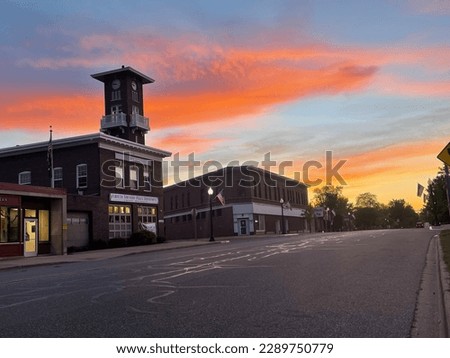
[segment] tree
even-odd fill
[[[314,189],[315,197],[314,195],[313,204],[316,206],[323,207],[324,209],[328,209],[328,214],[331,218],[330,222],[332,223],[331,229],[335,231],[341,231],[344,227],[344,218],[348,218],[348,214],[352,208],[352,204],[349,204],[348,198],[344,197],[342,194],[342,187],[336,186],[328,185],[321,188]]]
[[[373,194],[369,192],[364,192],[366,193],[359,194],[356,199],[356,207],[365,208],[376,208],[380,206],[380,204],[377,199],[376,195]]]
[[[418,219],[418,214],[414,210],[410,204],[406,203],[404,199],[394,199],[389,202],[387,210],[388,210],[388,214],[391,225],[398,228],[414,227]]]
[[[427,189],[427,200],[425,205],[422,211],[422,216],[425,216],[425,221],[429,221],[434,225],[445,222],[445,223],[450,222],[449,212],[448,207],[446,176],[445,171],[441,168],[439,171],[437,176],[433,180],[429,182]]]
[[[385,222],[383,218],[383,207],[378,201],[376,195],[368,192],[359,195],[356,199],[356,205],[354,213],[355,217],[355,226],[359,229],[365,230],[368,229],[375,229],[383,227]]]

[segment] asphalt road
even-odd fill
[[[0,337],[405,337],[409,336],[428,245],[433,232],[425,229],[406,229],[377,231],[300,235],[268,238],[236,239],[226,243],[128,256],[101,261],[42,266],[0,271]]]

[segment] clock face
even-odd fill
[[[131,84],[132,89],[135,91],[136,91],[137,87],[137,85],[135,81],[132,81]]]
[[[116,79],[112,81],[112,89],[117,90],[120,86],[120,80]]]

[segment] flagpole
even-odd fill
[[[51,188],[54,188],[54,169],[53,152],[52,137],[53,129],[52,131],[52,126],[50,126],[50,135],[48,153],[49,160],[50,180]]]

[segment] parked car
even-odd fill
[[[416,223],[416,228],[424,228],[424,223],[420,221]]]

